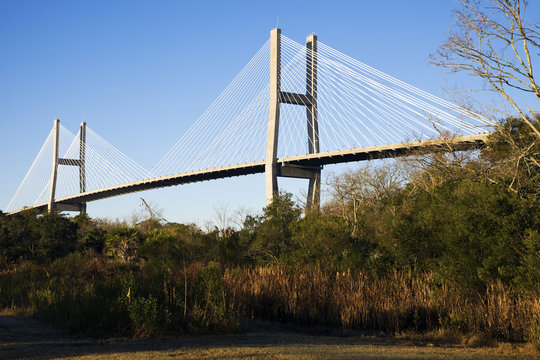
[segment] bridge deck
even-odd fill
[[[368,147],[288,157],[278,159],[279,165],[312,166],[318,166],[348,162],[388,158],[431,152],[443,149],[447,151],[460,151],[480,148],[485,144],[488,134],[480,134],[451,138],[410,142],[379,146]],[[265,161],[249,163],[202,170],[142,180],[56,199],[55,204],[78,204],[134,192],[189,183],[238,176],[265,172]],[[47,208],[47,203],[42,203],[10,213],[14,214],[31,208],[43,210]]]

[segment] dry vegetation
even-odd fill
[[[522,299],[511,295],[509,288],[501,284],[490,284],[476,300],[462,294],[460,289],[452,289],[446,284],[436,285],[431,274],[416,275],[396,272],[392,275],[382,278],[375,278],[362,273],[338,272],[333,276],[317,271],[291,271],[281,266],[256,268],[244,271],[226,272],[223,278],[230,292],[233,305],[243,315],[309,325],[322,324],[346,329],[369,329],[398,334],[405,330],[413,330],[418,333],[442,329],[450,341],[453,334],[481,333],[486,339],[504,339],[517,341],[538,339],[540,327],[540,299]]]

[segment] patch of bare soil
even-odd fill
[[[56,358],[105,359],[283,359],[450,359],[454,360],[467,359],[540,359],[537,353],[526,351],[522,348],[506,345],[493,348],[468,348],[460,346],[438,345],[427,343],[413,343],[388,337],[378,337],[361,335],[344,337],[308,334],[280,327],[250,326],[246,333],[237,335],[191,336],[172,338],[144,340],[120,339],[100,340],[74,335],[63,329],[49,325],[39,320],[3,314],[0,318],[0,359],[13,359],[30,358],[43,359]]]

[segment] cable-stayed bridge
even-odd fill
[[[318,41],[315,35],[308,36],[304,45],[281,35],[281,29],[275,28],[270,32],[270,38],[222,93],[160,161],[150,170],[145,169],[102,138],[83,123],[77,135],[72,133],[55,120],[53,128],[6,210],[12,214],[28,208],[85,211],[87,202],[133,192],[200,181],[265,172],[267,202],[271,202],[278,189],[277,178],[282,176],[309,179],[307,208],[319,207],[321,168],[327,164],[402,156],[417,151],[434,151],[442,148],[448,151],[475,149],[483,145],[493,125],[490,120],[387,75]]]

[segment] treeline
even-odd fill
[[[99,334],[122,334],[132,336],[149,336],[162,333],[207,333],[241,331],[241,318],[251,318],[352,329],[380,330],[391,333],[413,330],[418,332],[437,331],[449,334],[475,334],[488,338],[522,341],[540,341],[540,216],[538,197],[540,193],[540,148],[527,126],[514,118],[504,122],[482,152],[424,154],[376,167],[369,166],[329,177],[327,200],[319,212],[305,214],[289,194],[282,194],[260,214],[246,216],[241,227],[204,231],[197,226],[163,222],[152,214],[139,223],[131,224],[92,219],[84,215],[68,218],[60,214],[39,214],[29,211],[13,216],[0,215],[0,306],[24,308],[38,315],[69,324],[73,330]]]

